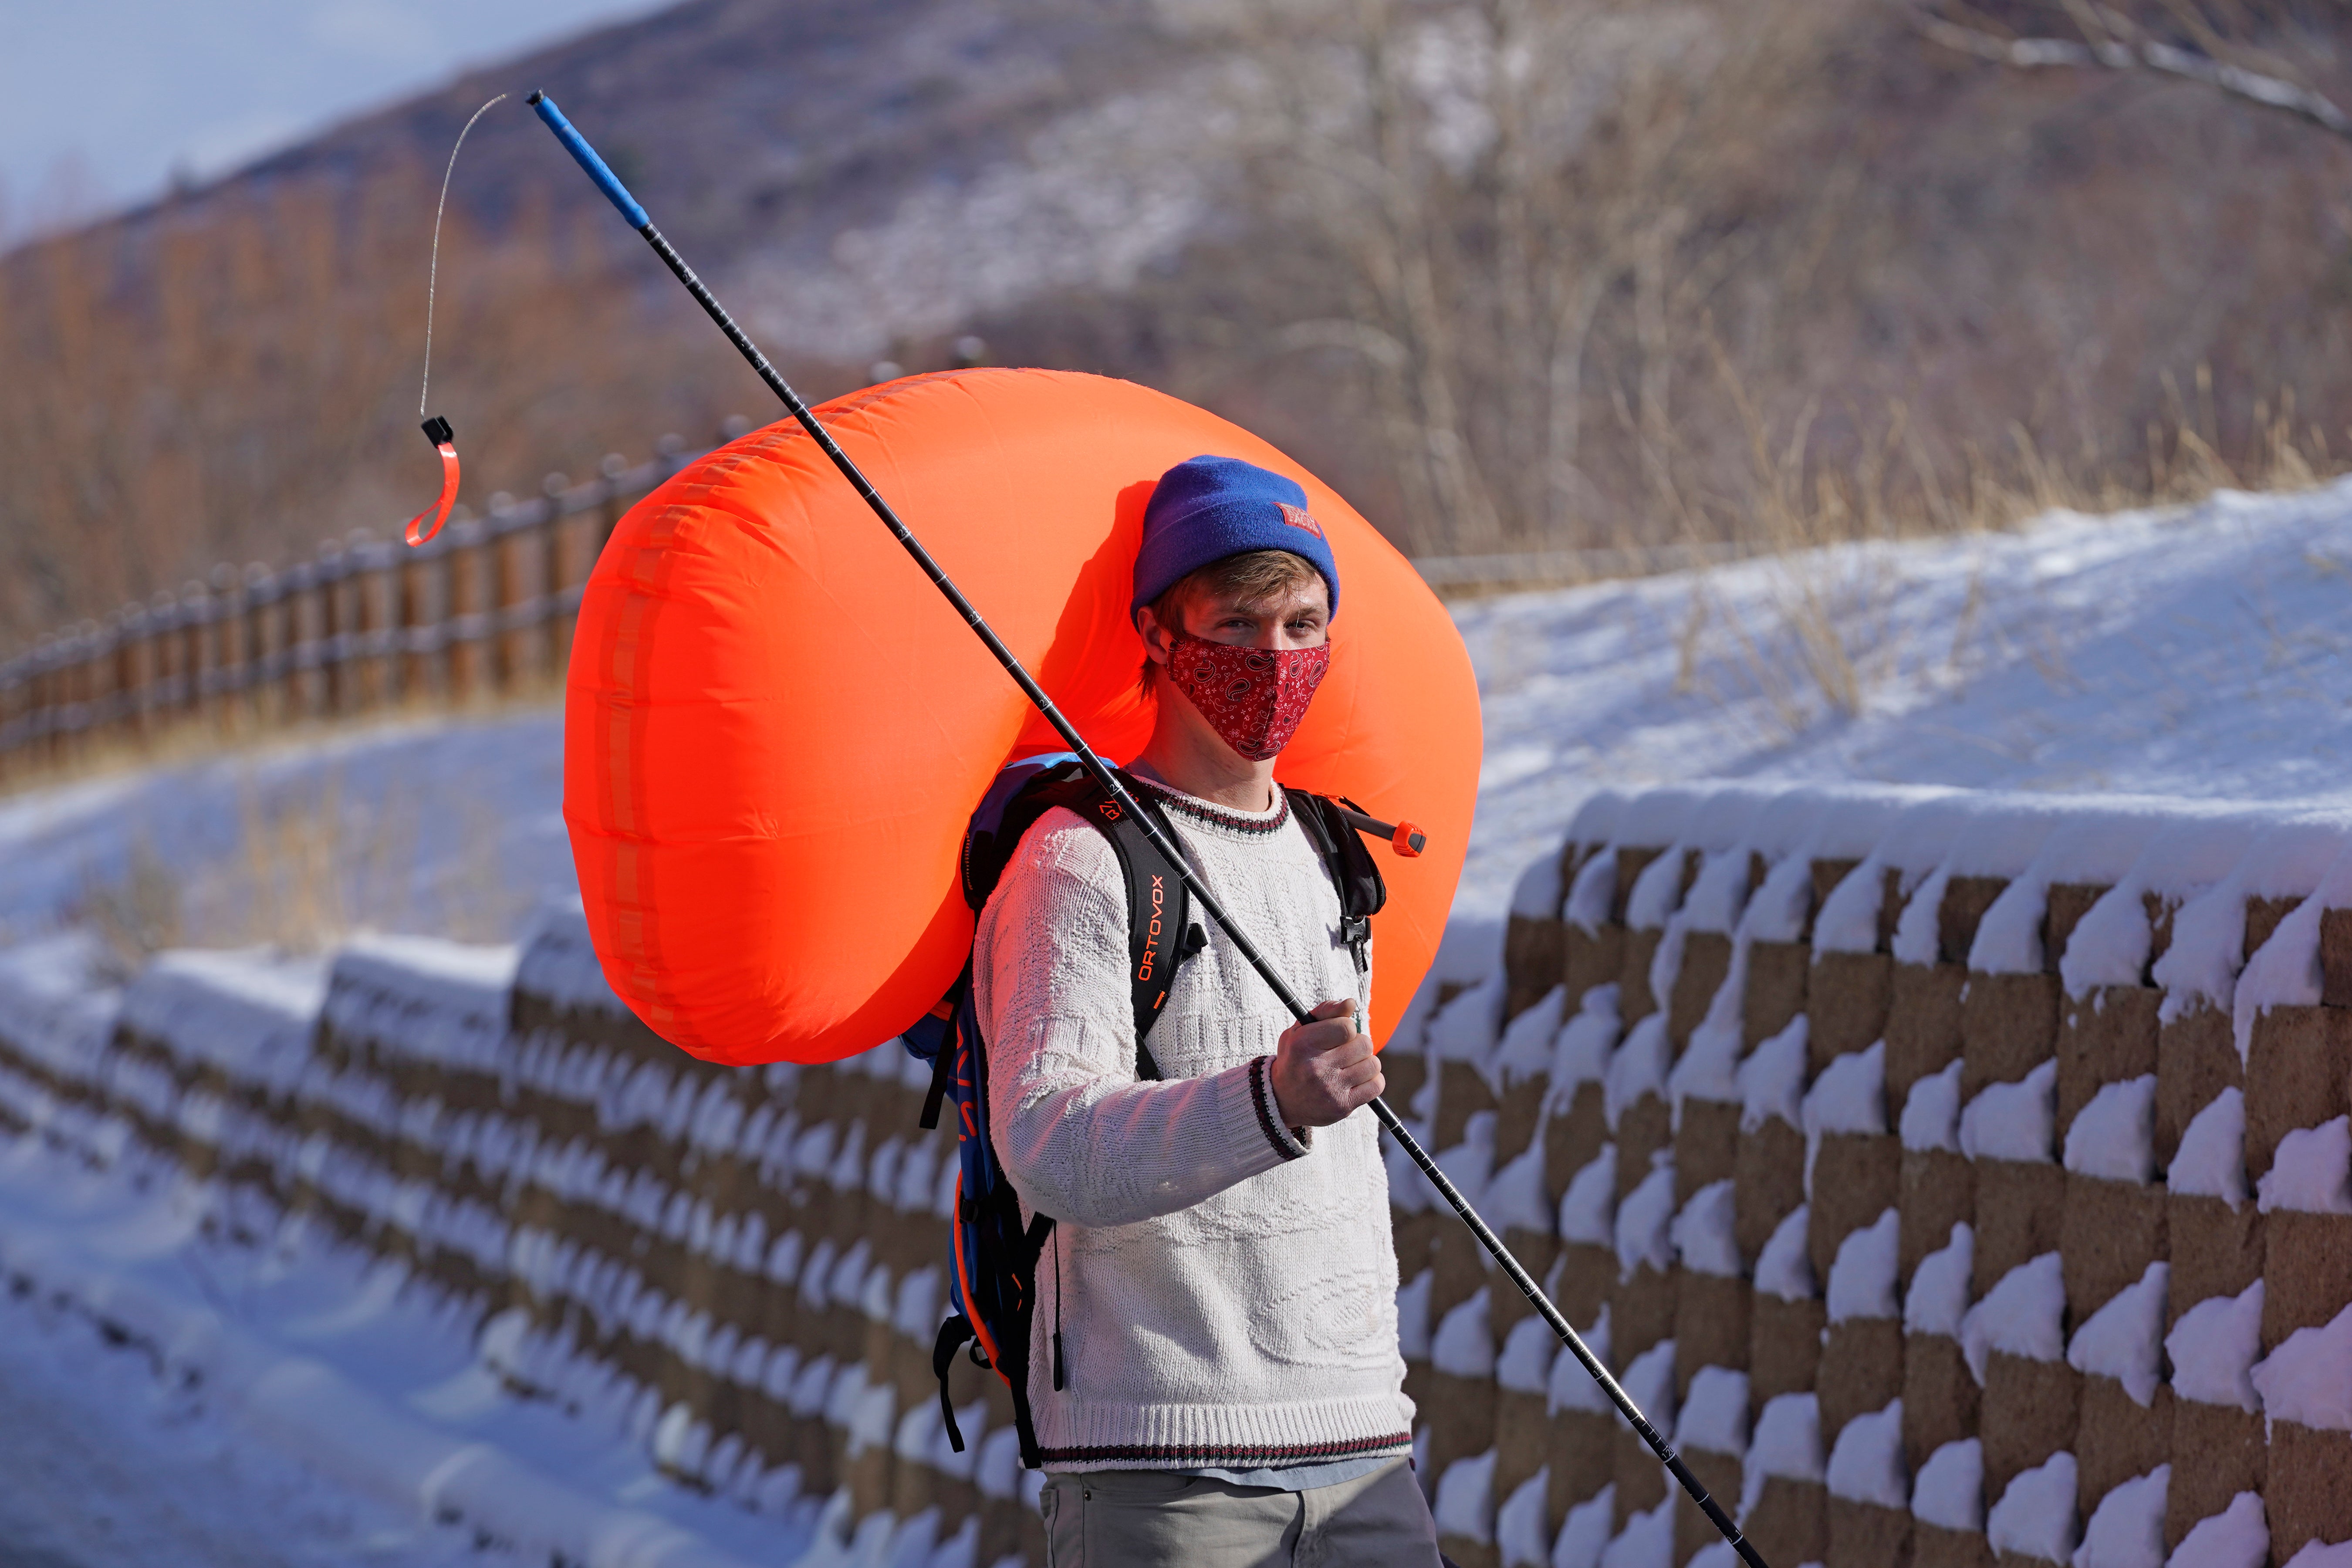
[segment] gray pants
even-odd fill
[[[1406,1460],[1402,1458],[1366,1477],[1299,1493],[1161,1471],[1124,1470],[1047,1476],[1039,1504],[1046,1529],[1048,1568],[1437,1568],[1439,1555],[1432,1516]]]

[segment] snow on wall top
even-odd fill
[[[2219,883],[2187,900],[2173,917],[2173,942],[2154,967],[2153,978],[2168,991],[2168,1017],[2199,1001],[2234,1010],[2237,975],[2247,956],[2243,951],[2243,910],[2251,898],[2302,898],[2314,892],[2352,838],[2352,820],[2338,813],[2281,813],[2266,821]]]
[[[290,1082],[309,1056],[314,1024],[327,994],[327,966],[321,960],[287,956],[268,949],[236,951],[180,951],[160,954],[126,987],[121,1019],[129,1028],[172,1049],[176,1056],[222,1068],[233,1077]]]
[[[106,1042],[120,1005],[121,994],[107,980],[107,950],[94,935],[83,931],[72,931],[0,951],[0,1037],[26,1056],[51,1065],[82,1067]]]
[[[446,1067],[491,1070],[508,1026],[520,952],[513,946],[477,946],[422,936],[373,936],[355,940],[334,956],[325,1006],[325,1018],[338,1032],[378,1048]]]
[[[2261,1011],[2320,1001],[2319,927],[2323,910],[2352,906],[2352,812],[2340,807],[2108,796],[2095,798],[1859,785],[1717,786],[1702,783],[1590,799],[1570,835],[1582,854],[1560,912],[1590,931],[1610,918],[1617,848],[1659,850],[1633,886],[1625,923],[1664,931],[1653,981],[1670,982],[1685,931],[1723,931],[1747,942],[1801,939],[1816,864],[1853,862],[1814,912],[1811,942],[1821,952],[1878,949],[1889,881],[1905,900],[1889,944],[1899,962],[1931,964],[1942,958],[1944,896],[1958,879],[2006,882],[1977,924],[1965,960],[1981,973],[2032,973],[2055,963],[2070,994],[2151,978],[2167,992],[2166,1017],[2202,1004],[2233,1012],[2242,1055]],[[2042,952],[2052,889],[2063,885],[2106,889],[2075,922],[2059,955]],[[2299,901],[2258,953],[2243,951],[2250,900]],[[2170,910],[2170,940],[2150,972],[2150,908]],[[1760,860],[1764,876],[1748,888],[1749,868]]]
[[[515,975],[515,988],[561,1006],[614,1015],[626,1014],[626,1006],[608,984],[594,950],[582,902],[576,897],[542,903],[534,912],[520,942],[520,955]]]

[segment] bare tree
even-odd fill
[[[437,484],[437,471],[415,432],[425,253],[432,211],[430,179],[414,174],[376,179],[353,195],[305,185],[281,188],[189,223],[164,210],[135,241],[115,224],[36,242],[0,261],[0,466],[11,478],[0,493],[0,646],[181,584],[222,561],[294,559],[357,526],[390,533]],[[552,467],[584,471],[608,448],[643,448],[667,427],[708,428],[717,411],[684,387],[683,335],[664,333],[601,246],[527,210],[499,235],[482,235],[454,212],[444,243],[435,409],[457,419],[474,503],[498,484],[528,485]]]
[[[1711,182],[1740,154],[1739,121],[1789,86],[1808,58],[1782,5],[1726,6],[1656,0],[1339,0],[1317,5],[1258,0],[1234,34],[1244,65],[1234,76],[1263,224],[1321,259],[1328,313],[1297,316],[1268,341],[1273,351],[1342,353],[1365,377],[1417,548],[1462,553],[1607,539],[1686,525],[1691,504],[1678,474],[1677,364],[1700,353],[1706,291],[1721,281],[1738,244],[1701,229]],[[1598,479],[1588,462],[1596,416],[1635,458],[1624,479]],[[1592,351],[1604,338],[1619,350],[1604,364]]]
[[[2352,118],[2324,94],[2299,79],[2292,63],[2259,57],[2245,40],[2230,37],[2187,0],[2167,0],[2163,13],[2187,44],[2167,39],[2134,17],[2092,0],[2062,0],[2060,7],[2077,32],[2074,37],[2012,36],[1978,19],[1962,22],[1935,12],[1922,13],[1917,23],[1924,36],[1945,47],[2021,69],[2084,68],[2155,73],[2192,81],[2250,103],[2290,115],[2337,137],[2352,140]]]

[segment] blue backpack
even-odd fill
[[[965,1447],[950,1397],[950,1373],[956,1352],[969,1344],[973,1363],[994,1370],[1009,1387],[1024,1466],[1043,1467],[1027,1391],[1037,1265],[1056,1222],[1041,1212],[1024,1226],[1019,1197],[996,1160],[990,1133],[987,1058],[968,960],[961,975],[932,1012],[902,1037],[908,1051],[934,1069],[919,1125],[934,1129],[943,1104],[954,1104],[960,1151],[949,1271],[951,1313],[940,1326],[932,1355],[946,1428],[955,1452]],[[1162,1077],[1145,1042],[1180,966],[1206,945],[1206,932],[1192,919],[1183,879],[1070,752],[1027,758],[1001,771],[971,817],[962,847],[961,878],[967,903],[978,915],[1028,829],[1048,810],[1064,806],[1104,833],[1121,868],[1129,903],[1129,967],[1139,1081]],[[1341,896],[1343,937],[1363,968],[1372,917],[1386,900],[1385,882],[1354,827],[1368,819],[1319,795],[1286,788],[1293,811],[1321,855]],[[1172,827],[1150,792],[1122,774],[1130,796],[1172,841]],[[1058,1326],[1052,1336],[1054,1389],[1066,1386]]]

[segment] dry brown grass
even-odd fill
[[[127,870],[118,880],[87,877],[76,914],[104,941],[121,973],[129,974],[155,952],[181,944],[184,930],[184,891],[181,878],[157,855],[150,839],[139,835],[131,841]]]
[[[410,169],[347,196],[319,184],[288,184],[213,205],[203,223],[162,215],[47,240],[0,258],[0,457],[12,479],[0,495],[0,647],[205,575],[220,562],[288,563],[357,527],[394,530],[434,491],[438,469],[417,433],[417,394],[434,178]],[[675,301],[645,293],[597,229],[562,227],[535,208],[487,233],[453,206],[442,243],[432,408],[454,420],[475,498],[503,483],[528,493],[551,468],[587,474],[607,450],[645,451],[665,429],[709,430],[722,410],[693,388],[703,340],[671,331]]]
[[[1824,716],[1853,718],[1866,710],[1872,693],[1914,650],[1898,646],[1892,629],[1900,579],[1880,545],[1905,539],[2010,530],[2034,517],[2063,510],[2094,514],[2200,500],[2221,489],[2279,492],[2307,489],[2347,470],[2317,428],[2296,422],[2293,389],[2256,406],[2251,423],[2260,437],[2235,463],[2221,458],[2210,436],[2182,418],[2147,431],[2150,469],[2140,481],[2105,468],[2087,472],[2045,458],[2021,426],[2014,431],[2014,466],[1972,462],[1963,486],[1946,490],[1921,464],[1908,487],[1888,482],[1915,456],[1902,405],[1888,406],[1860,461],[1821,460],[1810,447],[1816,409],[1806,407],[1785,429],[1774,429],[1726,358],[1717,359],[1727,398],[1741,416],[1753,469],[1751,500],[1738,534],[1757,546],[1764,585],[1760,610],[1745,613],[1702,574],[1675,636],[1678,692],[1702,689],[1699,673],[1710,643],[1721,643],[1785,736],[1795,737]],[[1955,620],[1943,666],[1957,678],[1990,609],[1981,575],[1974,576]],[[2015,649],[2055,682],[2066,679],[2063,656],[2047,637]],[[2199,377],[2210,431],[2210,377]]]
[[[411,911],[411,879],[419,826],[415,810],[394,799],[363,822],[346,807],[341,772],[265,795],[249,781],[241,795],[242,858],[230,899],[244,915],[236,936],[243,942],[268,942],[290,952],[315,952],[363,925],[401,927]]]
[[[469,798],[427,820],[422,805],[391,792],[354,792],[341,766],[289,772],[272,764],[326,741],[423,715],[421,707],[245,738],[189,729],[166,744],[172,763],[184,765],[230,752],[239,755],[236,842],[216,856],[165,858],[145,833],[132,833],[123,869],[113,875],[89,874],[68,916],[100,931],[127,974],[157,951],[185,944],[218,947],[268,945],[287,952],[316,953],[365,931],[426,931],[460,941],[510,942],[537,893],[503,881],[499,851],[503,824],[488,805]],[[72,779],[156,766],[159,754],[125,744],[83,761]],[[547,694],[469,704],[461,716],[478,719],[545,704]]]

